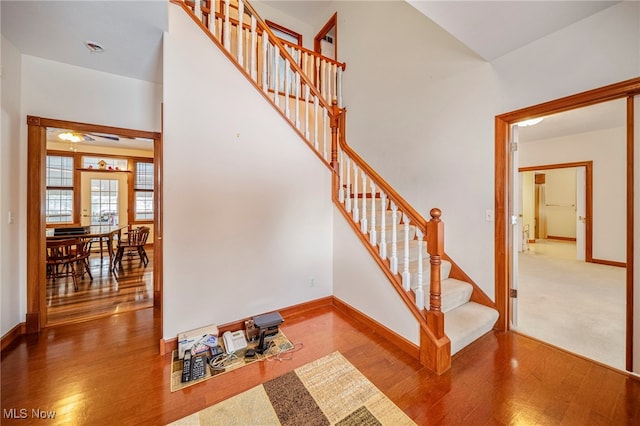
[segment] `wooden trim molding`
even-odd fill
[[[28,153],[27,164],[29,172],[27,180],[27,308],[25,333],[38,333],[42,327],[47,327],[46,290],[46,247],[45,242],[46,228],[44,206],[46,195],[46,133],[48,127],[62,128],[74,131],[115,134],[127,138],[142,138],[154,140],[154,162],[158,169],[161,165],[161,137],[160,133],[54,119],[32,116],[27,116],[28,136]],[[161,282],[162,268],[162,257],[154,256],[154,283]],[[156,180],[156,190],[161,191],[161,181]],[[156,210],[156,217],[161,216],[161,210]],[[154,298],[159,289],[155,288],[154,293]]]
[[[313,300],[281,309],[276,309],[268,312],[278,311],[286,322],[287,319],[321,307],[334,306],[334,296],[328,296],[323,298]],[[245,318],[239,320],[223,324],[218,326],[219,335],[227,331],[234,331],[244,329],[246,320],[251,318]],[[161,338],[159,344],[160,355],[163,355],[177,349],[177,337],[166,340]]]
[[[334,296],[328,296],[277,310],[285,320],[285,325],[287,319],[294,317],[319,308],[330,306],[334,307],[356,321],[380,335],[417,360],[420,360],[420,348],[416,345],[387,327]],[[251,318],[245,318],[218,326],[219,334],[229,331],[244,329],[246,320]],[[177,337],[166,340],[160,338],[160,355],[164,355],[177,349]]]
[[[626,262],[621,262],[608,260],[592,258],[591,263],[593,263],[611,266],[621,267],[626,268],[627,266]]]
[[[371,329],[393,343],[396,346],[417,360],[420,360],[420,348],[415,344],[366,315],[338,298],[334,296],[333,300],[333,304],[337,309]]]
[[[556,236],[551,235],[547,235],[547,239],[557,240],[560,241],[564,241],[575,242],[578,240],[574,237]]]
[[[4,335],[2,336],[0,346],[0,351],[4,351],[4,349],[10,345],[20,337],[26,333],[26,323],[23,322],[16,325]]]
[[[510,282],[509,275],[511,262],[510,253],[510,243],[507,230],[509,213],[507,209],[508,197],[512,184],[509,178],[510,162],[508,154],[509,132],[510,125],[526,119],[534,118],[592,105],[616,99],[629,98],[640,93],[640,76],[628,80],[503,114],[495,117],[495,160],[494,164],[495,180],[495,210],[496,214],[495,231],[495,286],[496,302],[500,315],[498,322],[500,329],[508,329],[510,316],[508,298]],[[633,110],[629,100],[627,106],[627,227],[627,265],[632,265],[634,244],[632,231],[633,227],[629,228],[629,223],[633,221],[633,182],[634,164],[632,155],[634,142],[633,129]],[[633,328],[632,322],[634,309],[633,302],[633,292],[628,290],[633,286],[633,272],[627,268],[627,367],[630,367],[633,350],[631,343]]]
[[[265,24],[271,29],[276,30],[297,39],[296,46],[302,46],[302,41],[303,39],[301,34],[294,31],[288,28],[276,23],[269,20],[265,20]],[[283,40],[286,41],[288,40]]]
[[[628,96],[627,99],[626,133],[627,143],[627,183],[626,187],[627,205],[626,227],[627,233],[626,258],[626,289],[627,293],[626,316],[627,327],[626,344],[626,369],[633,372],[635,367],[633,362],[634,356],[634,279],[634,237],[635,233],[634,222],[635,217],[634,206],[635,191],[634,184],[634,174],[640,172],[634,164],[635,154],[635,145],[640,142],[634,140],[635,129],[634,116],[635,118],[634,96]]]
[[[334,60],[338,61],[338,38],[337,15],[336,11],[316,35],[314,38],[314,51],[319,54],[321,53],[321,41],[328,33],[332,28],[335,28],[334,35]]]
[[[593,262],[593,220],[591,219],[593,216],[593,160],[590,161],[563,163],[532,166],[518,168],[519,172],[550,170],[565,168],[585,167],[585,211],[587,219],[585,225],[585,262]],[[547,236],[548,239],[555,239],[562,240],[568,237],[552,236]],[[576,241],[575,238],[567,241]]]

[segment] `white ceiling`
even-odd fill
[[[410,4],[487,61],[491,61],[503,55],[618,3],[619,1],[574,0],[566,1],[445,1],[405,0]]]
[[[151,82],[162,83],[162,36],[168,25],[168,0],[54,1],[25,1],[1,0],[0,4],[1,34],[25,54]],[[486,60],[494,59],[617,3],[612,1],[435,1],[405,0]],[[314,26],[322,24],[315,21],[328,6],[328,1],[283,1],[267,0],[268,4]],[[583,127],[585,122],[611,127],[616,123],[603,123],[605,109],[599,118],[574,119],[561,123],[560,117],[546,121],[545,126],[550,133],[555,122],[561,132],[571,132],[568,122],[577,122]],[[84,45],[85,41],[99,42],[106,50],[102,53],[91,53]]]
[[[164,0],[58,1],[23,1],[1,0],[0,7],[2,34],[24,54],[43,58],[105,72],[157,83],[162,83],[162,38],[168,24],[168,2]],[[104,47],[104,53],[91,53],[85,45],[86,41],[97,42]]]

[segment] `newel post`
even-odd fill
[[[444,224],[440,219],[442,213],[440,209],[435,208],[430,211],[431,220],[427,222],[427,250],[430,256],[430,305],[427,314],[427,320],[429,327],[438,339],[444,337],[444,315],[441,310],[441,259],[444,252]]]
[[[331,133],[331,166],[335,173],[339,173],[338,152],[338,134],[342,118],[343,110],[337,105],[337,101],[333,99],[332,104],[330,121]]]

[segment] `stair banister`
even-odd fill
[[[431,219],[427,224],[427,250],[430,256],[430,269],[431,273],[430,280],[430,306],[427,315],[427,321],[431,329],[438,339],[444,337],[444,314],[441,310],[441,259],[444,253],[444,223],[440,220],[441,212],[439,209],[435,208],[430,211]]]
[[[322,90],[315,86],[280,41],[266,25],[249,3],[245,3],[245,9],[255,18],[258,28],[251,31],[262,31],[262,41],[274,50],[276,59],[282,56],[293,72],[299,75],[301,83],[305,85],[305,113],[306,141],[312,146],[309,140],[309,108],[312,104],[315,110],[314,131],[317,135],[319,106],[328,116],[332,136],[330,162],[316,150],[316,154],[334,171],[332,175],[334,201],[338,202],[340,175],[341,168],[338,159],[343,159],[347,165],[344,171],[348,182],[351,175],[350,163],[354,166],[353,189],[347,184],[347,204],[353,195],[354,222],[344,203],[340,203],[340,210],[381,266],[385,265],[384,271],[420,325],[420,361],[439,374],[450,368],[450,341],[444,334],[444,315],[441,310],[440,278],[440,262],[444,255],[443,225],[440,220],[441,212],[435,208],[431,213],[432,220],[428,222],[416,211],[374,170],[346,143],[345,132],[346,110],[340,107],[340,98],[330,104],[322,95]],[[385,208],[388,199],[395,217],[398,210],[402,215],[405,226],[405,243],[407,239],[409,222],[416,226],[419,241],[418,250],[423,251],[422,241],[426,234],[431,269],[429,310],[425,312],[422,302],[415,299],[422,292],[421,269],[419,265],[417,288],[406,291],[402,288],[404,283],[409,284],[409,278],[403,283],[398,275],[397,266],[388,265],[372,240],[362,235],[368,230],[360,231],[354,223],[367,217],[358,218],[358,171],[362,173],[363,211],[366,212],[366,199],[367,183],[379,189],[385,201],[381,205]],[[229,0],[224,0],[225,13],[224,20],[225,28],[220,35],[209,32],[206,26],[186,4],[184,0],[170,0],[182,7],[238,67],[259,90],[255,77],[254,64],[247,64],[251,69],[241,66],[231,51],[220,44],[220,37],[229,48],[231,43],[229,7]],[[302,131],[282,109],[277,108],[302,136]],[[395,249],[396,240],[395,231],[397,223],[394,219],[393,228],[392,257],[396,256]],[[267,96],[267,88],[262,87],[263,94],[276,105],[277,99]],[[319,64],[317,57],[311,57],[314,66]],[[279,85],[274,85],[273,91],[279,93]],[[405,249],[405,269],[408,262],[407,253]],[[240,33],[245,25],[240,19]],[[327,91],[326,81],[322,88]],[[193,5],[203,4],[201,0]],[[342,83],[336,80],[336,86]],[[320,72],[318,65],[315,71]],[[315,143],[319,142],[316,135]],[[296,101],[302,100],[296,96]]]

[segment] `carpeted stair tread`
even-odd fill
[[[441,310],[446,313],[463,305],[469,302],[473,289],[472,285],[466,282],[451,278],[441,280]],[[424,293],[424,302],[426,307],[429,307],[430,291],[429,281],[425,281],[423,289]],[[411,277],[412,289],[417,288],[417,279],[412,275]]]
[[[452,266],[450,262],[445,260],[441,260],[440,271],[441,276],[441,280],[449,278]],[[428,257],[423,260],[423,278],[425,282],[429,282],[431,269],[430,258]],[[412,275],[417,274],[418,268],[418,259],[410,262],[409,265],[409,270]],[[400,270],[403,270],[402,262],[400,262]]]
[[[455,354],[460,350],[491,330],[498,318],[498,313],[495,309],[473,302],[469,302],[448,312],[445,317],[445,333],[449,338],[451,342],[451,355]]]

